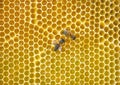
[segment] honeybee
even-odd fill
[[[70,38],[73,40],[77,39],[76,38],[76,36],[72,34],[69,30],[63,30],[62,33],[63,34],[66,36],[72,37]]]
[[[54,51],[61,50],[62,48],[62,46],[61,45],[66,42],[65,41],[62,37],[57,44],[57,41],[53,41],[54,47]]]
[[[65,41],[62,37],[59,42],[59,44],[61,44],[65,43]]]
[[[60,44],[55,44],[54,51],[56,51],[60,49]]]

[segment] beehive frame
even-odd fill
[[[120,0],[0,0],[0,85],[120,85]],[[61,51],[53,51],[52,40],[59,40],[62,36],[60,32],[65,29],[70,29],[76,36],[75,42],[68,38],[66,42]]]

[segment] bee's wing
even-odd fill
[[[59,50],[60,51],[62,51],[62,47],[60,45]]]
[[[52,43],[54,45],[58,42],[55,40],[53,40]]]

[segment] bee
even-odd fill
[[[60,44],[55,44],[54,51],[56,51],[60,48]]]
[[[61,50],[62,49],[61,45],[66,42],[65,41],[63,38],[61,38],[58,43],[55,41],[53,41],[54,47],[54,51]]]
[[[54,51],[61,50],[61,46],[60,43],[55,40],[51,43],[54,45]]]
[[[70,35],[71,39],[74,40],[76,39],[76,36],[74,35]]]
[[[62,37],[59,42],[59,44],[61,44],[65,43],[65,41]]]
[[[76,36],[71,33],[71,32],[67,30],[63,30],[62,33],[63,34],[66,36],[72,37],[70,38],[73,40],[77,39],[76,38]]]
[[[69,31],[67,30],[63,30],[62,33],[63,34],[66,36],[69,36]]]

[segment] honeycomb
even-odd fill
[[[0,0],[0,85],[120,85],[120,0]],[[53,51],[53,45],[51,44],[53,40],[58,40],[62,37],[61,30],[68,29],[75,34],[76,38],[74,41],[66,37],[66,41],[61,51]]]

